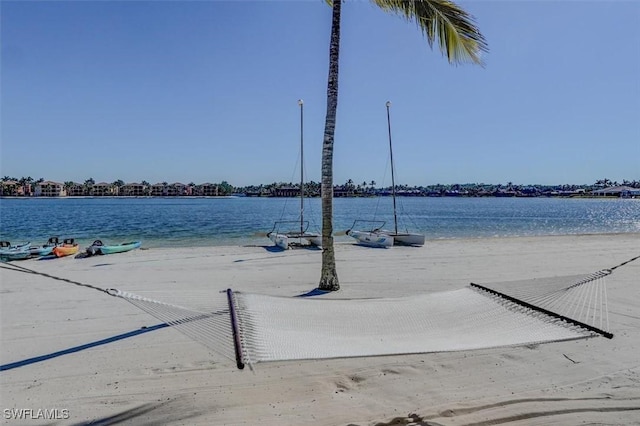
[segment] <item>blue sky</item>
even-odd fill
[[[320,181],[320,161],[325,112],[331,9],[321,0],[302,1],[169,2],[119,1],[90,1],[1,2],[1,175],[82,182],[92,176],[96,181],[215,182],[226,180],[234,186],[298,180],[299,109],[297,99],[305,99],[305,168],[308,180]],[[640,180],[640,1],[467,1],[458,3],[474,16],[491,49],[484,57],[487,66],[449,65],[437,49],[432,51],[415,25],[381,11],[368,1],[347,1],[343,5],[338,114],[334,158],[334,181],[390,183],[385,101],[390,100],[397,183],[420,185],[456,183],[587,184],[601,178]]]

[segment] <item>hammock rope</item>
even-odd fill
[[[79,286],[96,290],[103,292],[108,294],[108,289],[101,288],[90,284],[83,283],[69,279],[56,276],[41,272],[36,271],[22,266],[11,263],[5,262],[0,263],[0,268],[18,272],[22,272],[31,274],[38,275],[57,280],[65,282]]]
[[[211,307],[210,311],[197,310],[148,298],[131,293],[110,288],[108,294],[125,300],[159,320],[173,327],[195,341],[202,343],[209,349],[231,360],[236,359],[233,349],[230,345],[217,343],[233,340],[232,326],[229,314],[230,311],[226,295],[219,293],[211,294],[208,303]]]
[[[609,338],[614,337],[608,330],[609,326],[606,300],[604,290],[606,286],[605,277],[611,274],[611,270],[605,270],[583,277],[559,277],[543,280],[531,280],[531,285],[524,286],[517,286],[517,282],[488,285],[471,284],[472,286],[502,297],[513,302],[585,328]],[[575,282],[567,286],[567,282]]]

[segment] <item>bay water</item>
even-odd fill
[[[141,239],[143,247],[245,245],[271,245],[265,234],[272,229],[275,221],[297,221],[300,216],[300,201],[295,198],[218,197],[212,198],[131,198],[127,197],[99,198],[6,198],[0,199],[0,240],[15,244],[29,241],[35,244],[43,243],[51,236],[75,239],[83,248],[98,238],[108,245]],[[525,236],[625,233],[640,233],[640,199],[541,198],[399,197],[397,201],[399,229],[424,233],[427,239],[473,238]],[[386,221],[385,229],[393,229],[393,210],[391,197],[373,198],[334,198],[334,229],[337,241],[354,241],[343,233],[357,219]],[[309,220],[309,231],[321,232],[321,199],[306,199],[304,210],[305,220]]]

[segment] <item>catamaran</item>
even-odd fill
[[[372,247],[386,248],[394,245],[394,237],[381,232],[381,228],[386,223],[383,221],[354,220],[354,223],[350,229],[346,231],[346,234],[357,240],[359,244]],[[372,227],[368,230],[359,230],[353,229],[360,223],[371,223]]]
[[[304,170],[303,115],[303,100],[297,100],[300,107],[300,221],[276,221],[271,231],[266,236],[277,246],[285,250],[290,248],[294,245],[302,246],[307,245],[320,247],[322,244],[322,239],[321,235],[312,232],[308,232],[309,222],[304,220],[304,201],[305,197],[304,188]]]
[[[383,229],[385,222],[356,220],[350,229],[345,233],[357,240],[359,244],[375,247],[389,247],[393,245],[424,246],[425,240],[425,236],[417,233],[399,232],[398,227],[396,203],[396,197],[393,156],[390,119],[390,111],[391,102],[386,102],[387,115],[389,144],[391,168],[394,226],[394,230],[387,230]],[[374,227],[365,231],[352,229],[360,222],[369,222],[374,223]],[[381,225],[375,226],[378,222]]]

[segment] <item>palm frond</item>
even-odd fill
[[[384,10],[398,15],[410,22],[415,22],[427,40],[431,48],[434,42],[438,42],[441,51],[447,58],[449,62],[455,64],[469,62],[484,65],[481,54],[488,51],[488,45],[476,25],[473,17],[453,2],[446,0],[371,0],[378,6]]]

